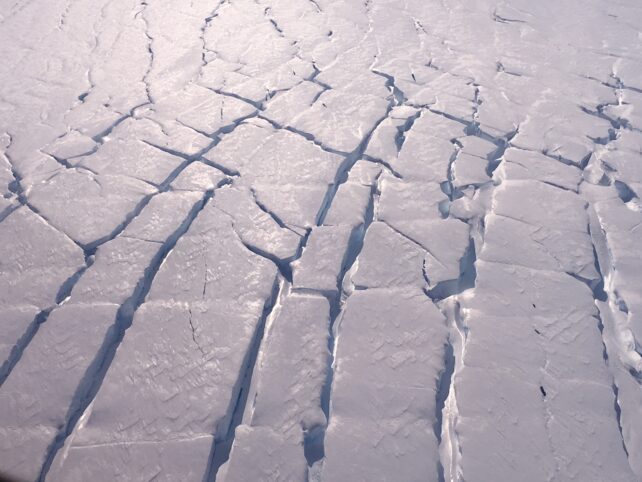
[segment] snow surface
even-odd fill
[[[642,480],[642,5],[638,1],[232,0],[0,0],[0,474],[16,480],[79,481],[242,481],[629,482]]]

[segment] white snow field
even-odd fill
[[[0,476],[12,481],[351,482],[631,482],[642,481],[642,3],[638,0],[0,0]]]

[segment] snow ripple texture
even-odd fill
[[[0,475],[14,481],[242,481],[629,482],[642,481],[642,6],[636,1],[238,0],[0,0]]]

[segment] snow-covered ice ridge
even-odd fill
[[[0,11],[0,473],[17,480],[78,481],[254,481],[617,482],[642,480],[642,105],[642,4],[636,0],[449,1],[423,0],[3,0]]]

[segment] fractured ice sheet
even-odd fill
[[[415,480],[633,481],[642,479],[642,265],[642,48],[639,41],[642,12],[635,1],[441,2],[434,0],[259,0],[119,2],[19,0],[0,8],[0,307],[0,474],[26,480],[402,481]]]

